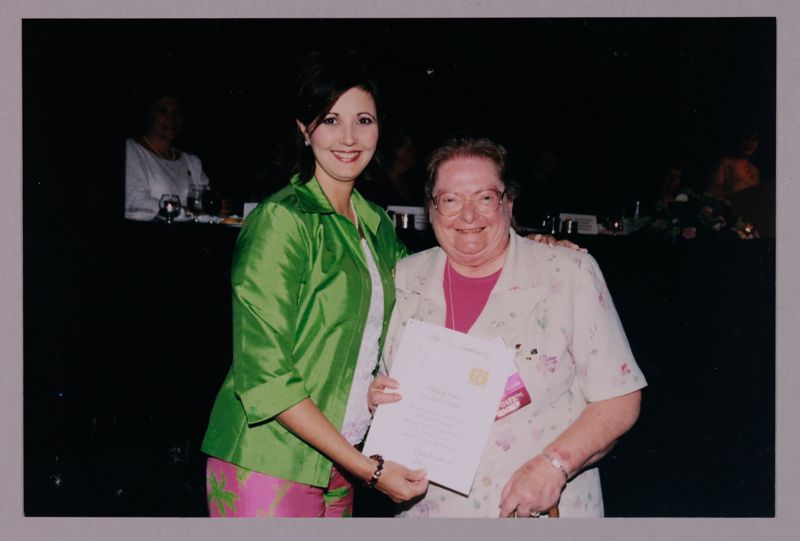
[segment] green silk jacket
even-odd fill
[[[371,282],[358,233],[350,220],[336,213],[315,178],[302,185],[295,176],[286,187],[263,201],[250,213],[238,238],[231,271],[233,306],[233,364],[215,400],[202,448],[205,453],[258,472],[314,486],[328,486],[332,462],[279,424],[275,416],[308,396],[336,428],[341,428],[370,302]],[[354,190],[352,198],[366,242],[374,255],[382,280],[384,295],[384,324],[381,339],[382,346],[396,295],[393,278],[396,261],[407,253],[386,213]]]

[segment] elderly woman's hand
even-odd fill
[[[588,252],[586,248],[583,248],[569,240],[565,239],[557,240],[554,236],[537,233],[538,234],[529,234],[527,238],[536,242],[543,243],[550,247],[559,246],[572,249],[584,253]]]
[[[395,392],[387,393],[386,389],[396,389],[400,386],[397,381],[385,375],[379,374],[375,378],[369,388],[368,395],[368,406],[371,413],[374,413],[378,405],[386,403],[396,402],[401,399],[401,395]]]
[[[384,464],[382,473],[375,487],[397,503],[403,502],[424,494],[428,487],[427,473],[424,469],[411,470],[401,464],[387,460]]]
[[[500,511],[500,517],[511,517],[526,518],[543,514],[558,503],[562,491],[566,484],[566,476],[556,468],[542,455],[538,455],[518,469],[504,487],[501,494]]]

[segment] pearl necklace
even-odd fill
[[[354,218],[356,228],[359,233],[360,236],[361,234],[361,230],[359,224],[358,216],[353,203],[352,198],[351,196],[349,200],[349,205]]]

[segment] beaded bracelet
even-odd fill
[[[378,462],[375,470],[370,480],[364,482],[365,486],[370,489],[374,488],[378,481],[381,475],[383,468],[384,464],[384,460],[382,456],[378,454],[373,454],[369,458]]]
[[[566,480],[570,479],[569,478],[569,474],[563,464],[558,458],[554,458],[546,453],[542,453],[542,455],[545,459],[549,461],[552,466],[560,470],[564,475]]]

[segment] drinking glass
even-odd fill
[[[202,200],[202,206],[206,213],[213,216],[217,215],[219,213],[221,205],[221,196],[219,192],[208,189],[203,192],[201,200]]]
[[[624,229],[624,222],[622,217],[616,217],[616,216],[609,219],[609,228],[612,232],[614,236],[622,233]]]
[[[187,204],[186,210],[193,215],[199,215],[203,213],[204,208],[202,199],[205,187],[199,184],[190,184],[188,189]]]
[[[175,194],[165,194],[161,196],[159,203],[159,216],[163,217],[170,224],[181,212],[181,204],[179,196]]]
[[[394,213],[395,221],[395,226],[396,230],[415,230],[415,215],[408,213]]]
[[[543,217],[540,223],[540,228],[543,233],[547,234],[554,235],[558,232],[559,228],[559,221],[557,213],[546,213]]]

